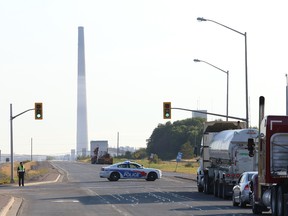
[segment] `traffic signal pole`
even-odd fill
[[[245,121],[247,120],[245,118],[241,118],[237,117],[224,115],[212,113],[202,111],[196,110],[187,109],[183,108],[175,108],[171,107],[171,109],[176,109],[186,111],[195,112],[205,114],[217,116],[223,117],[240,120]]]
[[[226,119],[231,118],[231,119],[235,119],[245,121],[248,119],[246,119],[233,116],[228,116],[228,113],[225,115],[213,113],[203,111],[187,109],[183,108],[179,108],[171,107],[171,102],[163,102],[163,118],[166,119],[171,119],[171,109],[176,109],[186,111],[199,113],[211,115],[223,117],[226,117]],[[248,127],[248,124],[245,126]]]
[[[35,110],[33,109],[28,109],[14,116],[13,115],[12,104],[10,104],[10,146],[11,162],[11,174],[10,183],[15,183],[14,178],[14,161],[13,156],[14,158],[13,147],[13,119],[14,119],[19,116],[29,111]]]

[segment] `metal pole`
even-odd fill
[[[227,118],[226,116],[226,121],[228,121],[228,110],[229,96],[229,71],[227,71],[226,75],[227,73],[227,92],[226,107],[226,112]]]
[[[119,132],[117,132],[117,158],[119,155]]]
[[[244,33],[238,31],[225,25],[220,23],[213,20],[203,18],[199,17],[196,19],[199,21],[209,21],[224,27],[235,32],[244,36],[245,40],[245,82],[246,88],[245,86],[246,92],[246,120],[245,118],[246,123],[246,127],[249,128],[249,122],[248,105],[248,75],[247,52],[247,34],[246,32]]]
[[[176,109],[185,111],[194,112],[205,114],[217,116],[224,117],[226,117],[226,115],[219,114],[207,112],[202,111],[198,110],[193,110],[189,109],[181,108],[172,107],[171,109]],[[228,116],[228,118],[235,119],[243,121],[247,120],[246,119],[238,117],[232,116]]]
[[[202,60],[196,59],[194,59],[194,62],[202,62],[207,64],[225,73],[226,73],[227,77],[227,86],[226,101],[226,121],[228,121],[228,108],[229,104],[228,106],[229,102],[229,71],[226,71],[208,62]]]
[[[247,58],[247,34],[245,31],[244,35],[245,39],[245,77],[246,93],[246,120],[247,128],[249,128],[249,124],[248,109],[248,73]]]
[[[11,165],[11,174],[10,183],[15,183],[14,178],[14,164],[13,155],[14,157],[13,153],[14,155],[13,150],[13,121],[12,108],[12,104],[10,104],[10,149]]]
[[[33,138],[31,138],[31,162],[32,160],[32,155],[33,143]]]
[[[288,75],[286,74],[285,73],[286,79],[286,115],[288,115]]]

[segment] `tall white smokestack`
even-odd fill
[[[88,144],[88,139],[87,118],[87,111],[86,92],[86,88],[85,67],[85,57],[84,36],[84,28],[82,27],[78,27],[78,78],[77,99],[77,142],[76,147],[77,151],[76,154],[79,155],[85,156],[88,149],[87,150]]]

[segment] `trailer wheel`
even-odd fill
[[[197,184],[198,192],[203,192],[204,190],[204,176],[200,177],[197,171]],[[203,185],[200,184],[203,182]]]
[[[219,181],[217,180],[215,181],[214,182],[214,186],[213,193],[215,197],[218,197],[218,191],[219,187],[218,189]]]
[[[203,192],[204,188],[203,187],[198,185],[198,192]]]
[[[227,199],[226,190],[226,184],[227,183],[223,182],[222,189],[222,195],[223,199]]]
[[[204,175],[204,193],[209,194],[210,193],[209,186],[209,177],[206,175],[208,174]]]
[[[255,196],[253,192],[252,195],[252,210],[253,214],[262,214],[262,209],[260,205],[259,207],[259,205],[255,203]]]
[[[283,195],[282,186],[280,186],[278,187],[277,196],[278,205],[277,212],[277,216],[280,216],[284,215],[284,208]]]
[[[208,194],[208,190],[207,187],[208,189],[207,183],[207,179],[208,178],[204,177],[204,193],[207,194]]]
[[[277,216],[277,209],[278,205],[277,196],[277,186],[273,186],[271,189],[271,208],[272,216]]]
[[[222,198],[222,197],[223,183],[219,183],[221,182],[219,180],[218,189],[218,197]]]

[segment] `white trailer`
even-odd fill
[[[199,169],[198,167],[197,174],[197,183],[199,193],[204,191],[204,170],[205,170],[209,167],[211,167],[210,154],[210,145],[215,135],[224,130],[237,129],[242,129],[246,127],[246,123],[245,122],[233,121],[211,121],[209,122],[205,122],[204,124],[203,131],[203,135],[201,143],[200,156],[199,163],[200,161]],[[207,188],[206,188],[205,192],[208,193]]]
[[[97,163],[97,160],[108,153],[108,141],[106,140],[99,140],[97,141],[91,141],[90,144],[91,157],[95,160],[92,160],[92,163]]]
[[[204,170],[204,190],[207,194],[213,192],[214,196],[225,198],[232,195],[232,190],[241,174],[246,171],[252,171],[256,170],[256,160],[252,159],[249,155],[247,150],[248,146],[248,140],[252,139],[256,144],[258,135],[258,130],[254,129],[239,129],[235,130],[226,130],[218,133],[214,136],[209,148],[209,156],[210,166]]]

